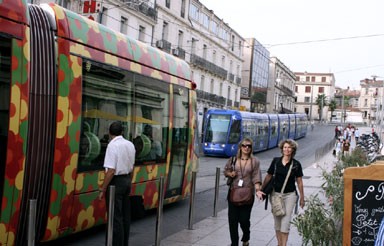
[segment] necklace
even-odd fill
[[[241,160],[243,160],[247,161],[249,159],[247,158],[241,158]]]

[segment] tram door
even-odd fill
[[[6,167],[7,149],[8,135],[10,111],[10,96],[11,74],[11,40],[6,38],[0,37],[0,75],[1,73],[0,80],[0,198],[3,194],[5,171]],[[9,151],[10,153],[13,151]],[[1,206],[1,200],[0,203]]]
[[[168,174],[167,190],[165,196],[165,198],[181,194],[183,182],[185,177],[185,170],[187,154],[188,145],[189,123],[189,99],[188,89],[177,86],[174,86],[173,93],[174,97],[173,98],[174,103],[173,107],[174,111],[173,118],[172,140],[171,157],[169,175]]]

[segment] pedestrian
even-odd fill
[[[346,139],[345,141],[344,139],[343,146],[343,156],[347,156],[345,155],[349,154],[350,147],[351,145],[348,139]]]
[[[356,128],[354,134],[355,138],[355,142],[358,143],[359,138],[360,134],[359,130],[360,129]]]
[[[281,192],[291,166],[291,171],[286,183],[283,193],[283,199],[285,206],[285,215],[281,216],[274,216],[274,227],[279,246],[286,246],[288,239],[292,215],[294,209],[297,201],[297,192],[295,183],[296,181],[299,193],[299,204],[302,209],[305,203],[304,200],[304,192],[302,179],[303,175],[302,166],[300,162],[294,159],[298,146],[298,144],[293,140],[287,139],[280,142],[279,147],[283,156],[274,158],[268,170],[262,186],[264,188],[275,174],[274,183],[274,190],[270,196],[273,196]]]
[[[107,147],[104,162],[104,167],[106,171],[103,184],[100,189],[99,199],[101,199],[105,196],[108,207],[109,205],[109,191],[108,187],[112,185],[115,186],[114,212],[113,221],[113,226],[112,245],[117,246],[128,245],[129,241],[129,237],[131,214],[129,195],[131,190],[132,172],[134,164],[136,150],[133,143],[123,138],[122,134],[123,132],[123,125],[119,122],[113,122],[109,128],[109,133],[110,141]]]
[[[335,156],[337,157],[339,156],[341,151],[342,143],[340,139],[337,139],[335,145]]]
[[[253,154],[253,144],[252,140],[248,138],[245,138],[240,142],[234,162],[231,157],[227,162],[224,169],[224,175],[232,179],[227,197],[228,203],[228,219],[231,242],[231,246],[239,246],[239,240],[238,225],[240,224],[243,234],[241,240],[243,246],[248,246],[250,238],[250,221],[251,213],[254,201],[254,195],[256,190],[256,195],[259,200],[262,200],[261,184],[262,180],[260,166],[260,162]],[[252,200],[250,204],[238,205],[232,202],[230,198],[230,194],[231,190],[240,187],[247,187],[247,186],[251,188],[252,192]]]

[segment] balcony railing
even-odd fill
[[[206,70],[210,72],[223,79],[226,79],[227,75],[227,71],[224,69],[210,62],[205,59],[198,56],[194,54],[191,54],[191,59],[190,61],[191,65],[194,65],[204,70]]]
[[[209,102],[217,104],[221,106],[225,106],[226,99],[224,97],[213,94],[200,90],[196,90],[197,94],[197,98],[198,100],[202,100],[209,101]]]
[[[171,43],[164,39],[160,39],[162,40],[158,40],[156,43],[156,47],[163,50],[164,51],[170,53],[171,51]]]
[[[120,1],[124,3],[120,5],[122,6],[120,7],[127,7],[134,10],[142,13],[149,18],[153,19],[155,22],[157,19],[157,10],[153,7],[151,6],[147,3],[140,0],[122,0]]]
[[[186,54],[185,50],[179,47],[178,47],[174,49],[173,48],[172,53],[173,55],[178,57],[182,59],[185,59],[185,54]]]
[[[234,82],[235,75],[231,73],[229,73],[228,76],[228,80],[232,82]]]

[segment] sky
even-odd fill
[[[258,0],[199,0],[202,4],[212,11],[240,35],[244,38],[255,38],[269,50],[271,56],[275,56],[280,60],[293,72],[328,73],[334,73],[337,86],[344,88],[359,89],[360,81],[366,78],[370,79],[376,75],[378,80],[384,80],[384,0]]]

